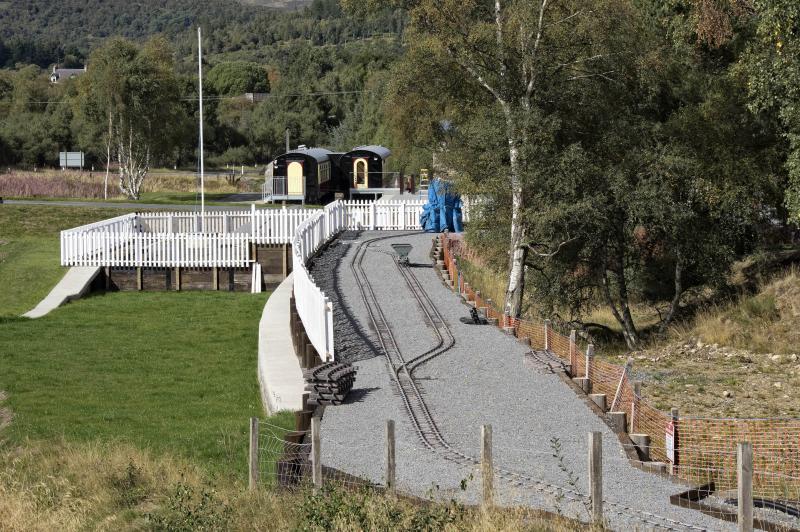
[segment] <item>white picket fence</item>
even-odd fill
[[[205,216],[191,212],[166,212],[131,214],[67,230],[61,232],[61,265],[66,266],[174,267],[245,267],[251,264],[248,242],[259,244],[291,244],[298,227],[304,221],[321,213],[321,209],[314,210],[295,208],[257,210],[253,208],[249,211],[207,212]]]
[[[416,200],[409,202],[396,201],[390,202],[381,202],[358,200],[344,202],[347,209],[348,229],[353,230],[357,229],[378,230],[414,230],[419,228],[419,218],[426,201]]]
[[[73,266],[150,267],[247,267],[251,265],[249,246],[251,239],[248,234],[166,233],[137,233],[133,232],[121,233],[97,231],[88,233],[61,233],[62,265]]]
[[[301,224],[292,243],[293,257],[293,280],[295,305],[310,341],[320,355],[325,360],[333,360],[335,356],[332,304],[323,291],[315,284],[306,267],[307,260],[329,241],[348,227],[347,208],[344,202],[338,201],[326,206],[324,210]]]

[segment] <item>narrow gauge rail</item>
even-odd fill
[[[413,376],[414,370],[431,360],[449,351],[455,344],[455,337],[438,309],[422,287],[412,270],[400,265],[397,256],[392,256],[397,268],[438,339],[434,347],[410,359],[405,360],[364,270],[363,263],[366,251],[374,242],[419,233],[413,232],[378,237],[366,240],[359,244],[350,266],[375,331],[401,398],[418,436],[425,447],[446,459],[460,465],[476,466],[480,464],[479,458],[461,452],[445,440]],[[572,488],[562,487],[506,468],[494,467],[501,480],[515,487],[528,488],[586,505],[590,502],[588,497]],[[683,522],[609,501],[604,501],[614,512],[662,529],[678,531],[689,530],[697,531],[706,529],[692,524]]]

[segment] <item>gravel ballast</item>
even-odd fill
[[[391,242],[408,242],[415,246],[410,256],[413,271],[457,338],[455,347],[420,367],[414,374],[426,402],[446,441],[455,449],[477,458],[480,453],[480,426],[492,424],[494,466],[528,477],[517,484],[496,477],[497,502],[504,505],[528,505],[588,520],[584,494],[588,493],[587,470],[587,432],[602,432],[605,514],[612,529],[728,530],[736,527],[696,511],[670,505],[669,496],[688,489],[685,485],[631,467],[615,434],[558,375],[538,370],[527,356],[531,349],[494,327],[462,324],[458,319],[469,315],[468,307],[442,282],[429,257],[433,234],[399,234],[371,245],[365,256],[365,271],[406,359],[430,349],[437,342],[391,257]],[[456,464],[425,448],[413,429],[379,346],[349,264],[361,240],[390,235],[386,231],[341,234],[311,265],[312,276],[333,302],[337,359],[358,365],[358,377],[346,404],[325,409],[322,425],[322,453],[324,465],[383,484],[385,419],[396,421],[398,489],[415,495],[471,503],[479,502],[480,478],[478,467]]]

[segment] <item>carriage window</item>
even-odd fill
[[[355,185],[365,185],[367,176],[367,164],[366,160],[362,159],[355,160]]]

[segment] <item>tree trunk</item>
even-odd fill
[[[635,349],[638,345],[638,335],[630,311],[627,299],[627,289],[626,282],[624,278],[624,268],[621,272],[617,271],[612,272],[617,276],[618,284],[617,294],[620,302],[621,310],[618,307],[613,298],[608,277],[608,270],[605,263],[603,265],[603,276],[602,280],[604,295],[607,303],[615,318],[622,328],[624,338],[629,349]]]
[[[506,116],[511,176],[510,181],[512,196],[511,236],[509,244],[509,274],[505,297],[505,313],[517,319],[522,312],[522,300],[524,292],[525,272],[525,264],[527,256],[527,249],[524,245],[525,239],[525,229],[522,218],[524,207],[524,198],[520,178],[520,169],[519,152],[516,127],[509,106],[503,105]]]
[[[676,261],[674,273],[674,296],[671,302],[669,310],[666,316],[662,321],[659,327],[659,333],[662,334],[665,332],[667,327],[671,322],[678,308],[683,291],[682,281],[683,269],[683,258],[679,248],[676,253]]]
[[[113,132],[113,127],[112,114],[109,112],[108,116],[109,126],[106,143],[107,153],[107,157],[106,170],[104,182],[104,199],[108,200],[108,186],[110,170],[111,151],[111,147]]]
[[[142,146],[135,146],[135,138],[132,127],[129,128],[126,136],[120,135],[118,145],[118,157],[120,165],[120,183],[119,185],[121,192],[131,199],[138,200],[140,196],[141,186],[149,170],[150,156],[150,149],[146,142],[140,142]]]

